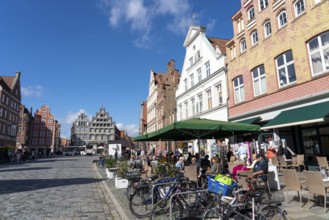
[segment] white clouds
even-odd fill
[[[127,135],[133,137],[138,135],[138,130],[139,130],[137,125],[133,124],[125,125],[122,123],[117,123],[116,126],[117,126],[119,130],[123,130],[127,131]]]
[[[185,34],[190,24],[191,12],[192,10],[188,0],[154,0],[150,1],[144,0],[100,0],[100,6],[106,13],[109,17],[110,25],[114,28],[121,26],[125,23],[130,25],[131,31],[139,33],[139,35],[134,42],[137,47],[146,48],[150,48],[153,40],[158,37],[155,33],[159,32],[154,30],[162,26],[167,27],[168,30],[177,34]],[[156,23],[161,25],[154,26],[155,21]]]
[[[43,96],[44,90],[43,92],[43,87],[38,85],[39,86],[34,86],[22,87],[21,90],[22,96],[27,97],[27,98],[34,97],[41,98]]]

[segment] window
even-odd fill
[[[237,22],[238,33],[239,33],[244,30],[244,25],[242,17],[238,19]]]
[[[248,20],[251,20],[255,18],[255,16],[254,7],[251,7],[248,11]]]
[[[286,11],[282,11],[279,15],[278,17],[279,27],[280,28],[284,27],[287,23],[287,16]]]
[[[268,0],[259,0],[259,2],[260,10],[261,10],[265,9],[268,5]]]
[[[210,89],[206,91],[207,97],[207,104],[208,110],[212,109],[212,94]]]
[[[1,102],[4,103],[5,101],[5,94],[2,94],[2,97]]]
[[[234,78],[233,85],[234,89],[235,103],[238,103],[244,101],[245,97],[244,96],[244,89],[243,78],[244,77],[240,76],[235,79]]]
[[[327,32],[314,38],[308,43],[309,57],[312,67],[312,71],[313,75],[314,75],[325,72],[327,70],[329,70],[329,31]]]
[[[202,75],[201,68],[198,68],[197,70],[198,78],[198,82],[201,82],[202,80]]]
[[[37,139],[33,139],[32,143],[33,145],[37,145]]]
[[[183,119],[183,115],[181,114],[183,114],[182,109],[182,105],[179,105],[179,118],[182,119]]]
[[[196,111],[195,106],[195,99],[193,98],[189,99],[191,100],[192,114],[192,116],[195,115]]]
[[[210,62],[209,61],[205,63],[206,73],[207,78],[209,75],[210,77]]]
[[[280,87],[283,86],[287,85],[296,81],[296,77],[295,73],[293,57],[292,51],[291,50],[281,55],[277,58],[276,59],[277,71],[279,82]]]
[[[196,97],[198,97],[197,110],[196,108],[197,112],[198,113],[202,112],[203,108],[203,99],[202,94],[200,94]]]
[[[47,129],[51,131],[52,131],[52,126],[47,126]]]
[[[321,2],[321,0],[315,0],[315,4],[317,4]]]
[[[185,112],[185,118],[189,117],[188,116],[188,103],[187,100],[184,104]]]
[[[48,123],[53,123],[53,119],[48,119]]]
[[[295,13],[296,17],[300,16],[304,11],[305,13],[305,0],[299,0],[295,3],[294,7],[295,9]]]
[[[3,112],[3,108],[0,107],[0,117],[2,117]]]
[[[216,88],[216,92],[217,96],[218,106],[223,104],[223,100],[222,89],[222,85],[221,83],[219,84],[214,88]]]
[[[44,145],[44,139],[40,139],[39,141],[39,145]]]
[[[33,131],[33,137],[37,137],[38,136],[38,132],[37,131]]]
[[[185,92],[188,88],[187,79],[184,79],[184,82]]]
[[[51,139],[47,139],[46,141],[46,145],[51,145]]]
[[[251,38],[252,44],[253,46],[257,44],[258,42],[258,33],[259,32],[255,31],[253,33],[252,31]]]
[[[234,45],[230,47],[231,56],[231,60],[232,59],[236,58],[236,50],[235,45]]]
[[[272,30],[270,21],[267,21],[264,25],[264,33],[265,37],[269,37],[272,33]]]
[[[201,55],[200,54],[200,50],[198,50],[195,55],[195,61],[196,63],[199,59],[200,61]]]
[[[46,117],[46,113],[44,113],[43,112],[42,117]]]
[[[242,41],[241,39],[240,45],[240,49],[241,53],[245,52],[247,48],[246,42],[244,38]]]
[[[193,58],[192,56],[189,60],[190,62],[190,67],[193,66]]]
[[[266,92],[267,89],[266,84],[266,78],[265,74],[264,65],[260,65],[262,66],[256,67],[256,68],[252,70],[252,75],[254,91],[254,95],[257,96]]]
[[[51,131],[47,131],[47,137],[52,137],[52,132]]]
[[[194,85],[194,74],[191,74],[190,77],[191,87],[195,86]]]
[[[43,131],[40,132],[40,137],[45,137],[45,132]]]

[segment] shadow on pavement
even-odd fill
[[[35,168],[31,167],[29,168],[21,167],[23,168],[8,169],[0,169],[0,174],[1,172],[5,172],[20,171],[25,171],[38,170],[49,169],[53,169],[50,167],[45,167]]]
[[[0,180],[0,195],[3,194],[8,194],[27,191],[37,190],[41,189],[58,187],[72,185],[87,184],[96,182],[103,181],[102,179],[86,178],[73,178],[71,179],[28,179],[30,180],[22,179],[4,180]]]

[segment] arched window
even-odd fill
[[[285,10],[281,12],[278,16],[278,20],[279,28],[280,28],[284,27],[287,23],[287,14]]]
[[[294,5],[295,13],[296,17],[297,17],[304,13],[305,11],[305,0],[299,0],[297,1],[296,1]]]
[[[248,11],[248,20],[251,20],[255,18],[255,16],[254,7],[251,7]]]
[[[241,53],[245,52],[247,48],[246,41],[245,39],[242,39],[240,43],[240,49]]]
[[[241,102],[245,100],[244,91],[243,75],[238,77],[233,80],[234,93],[235,103],[237,103]]]
[[[252,32],[251,37],[252,46],[256,45],[258,42],[258,33],[259,32],[256,31]]]
[[[313,75],[315,75],[329,71],[329,31],[328,31],[310,40],[308,44],[309,56],[310,62],[312,67],[312,71]]]
[[[270,36],[272,33],[272,29],[270,21],[268,21],[264,23],[264,32],[265,38]]]
[[[266,83],[266,78],[264,65],[261,65],[255,68],[251,71],[252,75],[254,91],[254,95],[257,96],[262,94],[266,92],[267,88]]]

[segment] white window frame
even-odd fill
[[[319,75],[321,74],[329,71],[329,59],[328,57],[327,61],[326,63],[325,56],[325,52],[329,51],[329,43],[328,43],[325,45],[323,45],[323,42],[322,37],[324,36],[329,37],[329,31],[326,32],[311,39],[307,44],[308,52],[309,56],[309,60],[313,76]],[[314,66],[312,60],[312,56],[318,54],[320,55],[316,57],[316,59],[317,61],[320,57],[321,63],[321,70],[316,72],[314,70]],[[317,47],[315,50],[314,48],[311,52],[310,43],[316,41],[318,46]]]
[[[272,35],[272,29],[271,22],[270,21],[266,21],[264,24],[264,34],[265,38],[266,38]]]
[[[237,21],[237,23],[238,33],[242,32],[244,29],[244,23],[243,18],[239,18]]]
[[[268,6],[268,0],[259,0],[259,7],[260,11],[261,11],[267,8]]]
[[[236,104],[241,102],[245,100],[244,88],[243,77],[242,75],[237,77],[233,80],[234,95],[234,99]]]
[[[198,68],[197,70],[198,78],[198,82],[201,82],[202,80],[202,73],[201,68]]]
[[[264,65],[261,65],[255,68],[251,71],[253,81],[254,95],[254,96],[258,96],[263,94],[266,93],[267,88],[266,83],[266,78],[265,69]],[[257,95],[256,91],[256,87],[260,88],[259,89],[259,93]],[[265,84],[263,84],[261,83],[265,81]],[[257,74],[256,76],[254,75]],[[263,69],[263,73],[262,71]]]
[[[286,26],[288,22],[287,14],[286,10],[282,10],[284,11],[280,12],[277,18],[278,19],[278,23],[279,29],[280,29]]]
[[[306,9],[306,7],[305,0],[299,0],[295,2],[294,5],[295,16],[298,17],[304,13],[305,13]]]
[[[254,46],[258,44],[259,40],[258,36],[258,32],[257,31],[253,31],[251,34],[251,40],[252,46]]]
[[[236,50],[235,45],[234,45],[230,47],[231,56],[231,60],[232,59],[236,58]]]
[[[222,88],[223,90],[222,85],[222,83],[221,82],[215,86],[216,90],[218,105],[219,106],[223,104],[223,93]]]
[[[194,73],[190,74],[190,79],[191,87],[195,86],[194,85],[194,74],[192,74]]]
[[[246,41],[247,40],[243,39],[240,41],[240,52],[243,53],[247,50],[247,46]]]
[[[190,67],[193,66],[193,57],[190,57],[189,61],[190,63]]]
[[[197,113],[201,113],[203,110],[203,97],[202,93],[201,93],[197,95],[198,100],[197,101],[197,109],[196,107]]]
[[[184,83],[185,91],[188,90],[188,86],[187,79],[184,79]]]
[[[249,21],[255,18],[255,12],[254,7],[251,7],[248,11],[248,21]]]
[[[192,111],[191,112],[193,117],[196,113],[195,102],[195,98],[194,97],[190,99],[191,105],[191,107]]]
[[[185,114],[185,118],[188,118],[189,116],[189,114],[188,109],[189,111],[188,106],[188,101],[186,101],[184,102]]]
[[[210,61],[208,61],[205,63],[206,75],[207,77],[210,76],[211,72],[210,71]]]
[[[209,89],[206,91],[207,97],[207,104],[208,110],[212,109],[212,93],[211,89]]]
[[[294,66],[294,61],[292,52],[291,50],[289,51],[287,51],[279,56],[275,59],[276,63],[277,74],[279,87],[284,87],[293,83],[297,80],[296,73]],[[290,75],[288,71],[288,67],[290,66],[293,65],[294,72],[295,76],[295,81],[290,81],[289,76]],[[281,75],[285,77],[287,83],[281,85],[280,74],[280,70],[281,70],[284,69],[284,76],[281,72]],[[287,53],[290,53],[291,51],[292,58],[292,60],[288,62],[287,63],[286,56],[287,58]],[[283,57],[283,64],[280,66],[278,66],[278,59],[281,57]]]
[[[183,118],[182,105],[181,103],[179,106],[179,117],[181,121]]]
[[[44,139],[42,138],[43,139],[39,139],[39,145],[44,145]]]

